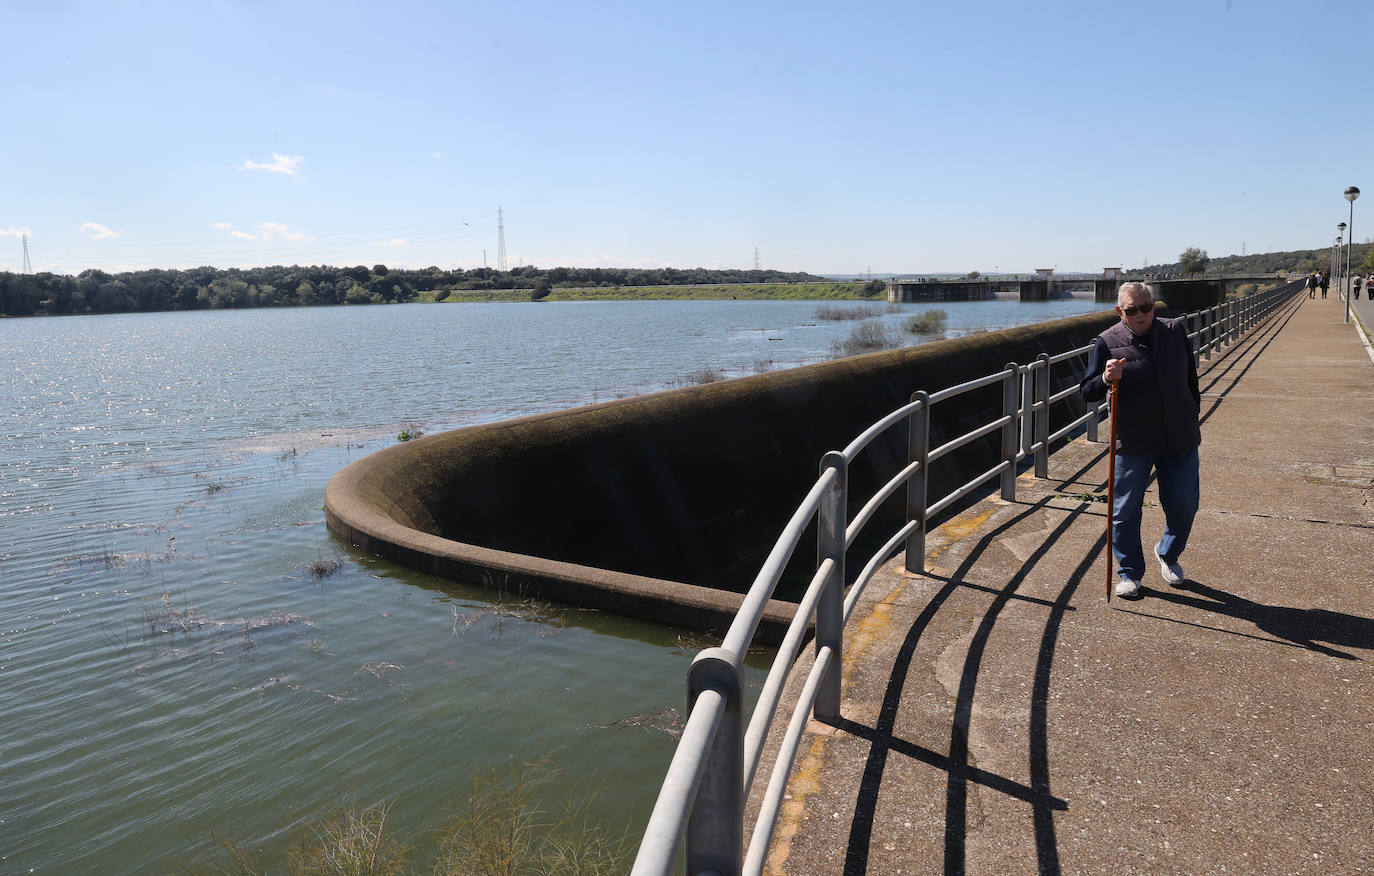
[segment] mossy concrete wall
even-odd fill
[[[1183,314],[1212,307],[1222,302],[1223,298],[1222,289],[1223,281],[1216,279],[1185,279],[1175,280],[1154,281],[1150,284],[1154,289],[1156,298],[1168,304],[1174,314]]]
[[[814,481],[822,454],[846,446],[858,433],[922,389],[934,391],[998,371],[1008,362],[1031,362],[1039,352],[1057,353],[1087,344],[1116,318],[1106,312],[456,430],[397,445],[358,460],[334,476],[326,490],[326,515],[331,532],[365,550],[437,575],[697,629],[723,630],[786,522]],[[935,407],[931,425],[932,447],[1000,415],[1000,388],[990,387]],[[849,471],[853,509],[907,460],[904,428],[869,446]],[[994,434],[932,466],[931,501],[996,465],[999,442]],[[790,603],[773,601],[761,635],[772,639],[791,614]],[[1077,382],[1079,364],[1064,364],[1053,371],[1055,390]],[[814,569],[814,542],[803,543],[792,563]],[[900,496],[885,511],[894,530],[903,505]],[[1060,403],[1061,413],[1083,410],[1077,399]]]

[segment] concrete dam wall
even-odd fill
[[[915,390],[934,391],[999,371],[1009,362],[1029,363],[1041,352],[1057,353],[1087,344],[1117,317],[1105,312],[455,430],[390,447],[352,463],[330,480],[324,499],[330,531],[363,550],[434,575],[700,630],[723,631],[779,533],[814,481],[822,454],[845,446],[864,428],[908,401]],[[1000,416],[1001,390],[995,386],[937,405],[931,413],[932,447]],[[873,443],[849,468],[850,485],[859,503],[907,461],[904,427]],[[995,434],[963,448],[931,468],[931,502],[996,464],[1000,443]],[[760,638],[776,638],[793,611],[790,602],[773,600]],[[803,542],[793,559],[794,576],[809,577],[814,561],[814,539]],[[1053,392],[1077,382],[1079,363],[1055,367]],[[900,493],[883,511],[887,533],[899,526],[904,508]],[[1060,404],[1056,422],[1084,407],[1076,397]]]

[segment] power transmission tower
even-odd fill
[[[754,270],[756,271],[760,270],[760,261],[759,250],[755,246],[753,259],[754,263]]]
[[[508,269],[508,264],[504,236],[503,214],[502,208],[498,205],[498,248],[497,259],[498,265],[497,270],[505,273]]]
[[[31,273],[31,264],[29,251],[27,243],[27,235],[21,235],[23,252],[22,257],[22,273],[26,274]]]

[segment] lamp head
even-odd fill
[[[1344,195],[1347,200],[1352,202],[1358,198],[1360,194],[1360,191],[1358,187],[1351,186],[1345,189]]]
[[[1343,233],[1347,226],[1345,222],[1343,221],[1337,224],[1338,229],[1343,235]]]

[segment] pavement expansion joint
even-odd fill
[[[1257,512],[1245,512],[1217,509],[1210,512],[1218,515],[1259,519],[1276,520],[1299,523],[1309,523],[1319,525],[1343,527],[1374,530],[1374,524],[1352,521],[1342,521],[1310,517],[1305,517]],[[1367,504],[1367,498],[1363,504]]]

